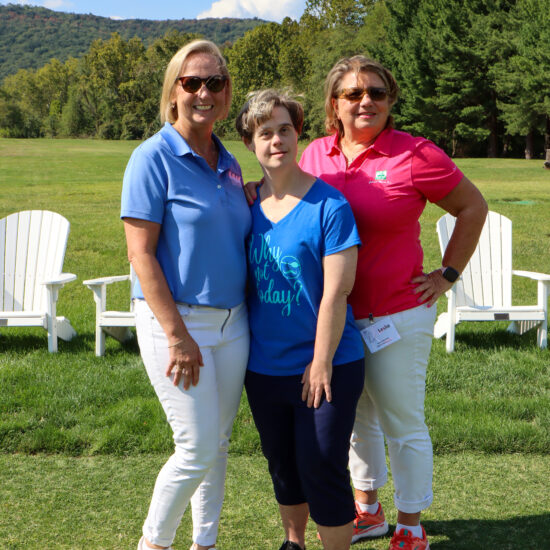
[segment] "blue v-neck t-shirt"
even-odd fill
[[[245,241],[251,225],[250,210],[244,195],[241,171],[236,159],[226,150],[217,137],[213,136],[219,151],[217,171],[212,170],[203,157],[194,152],[185,139],[167,122],[160,131],[140,145],[133,153],[128,163],[123,180],[121,218],[130,217],[154,222],[161,225],[156,254],[174,300],[178,302],[221,308],[232,308],[244,301],[247,275]],[[138,280],[133,291],[133,297],[144,298]]]
[[[312,360],[316,334],[318,313],[323,291],[324,276],[322,263],[323,257],[339,252],[356,245],[361,245],[351,208],[341,193],[318,178],[302,199],[289,213],[276,223],[269,220],[263,213],[259,196],[252,207],[252,229],[247,241],[247,249],[249,273],[249,318],[251,330],[251,344],[248,369],[257,373],[280,376],[301,374]],[[355,325],[351,309],[348,304],[344,331],[333,360],[334,365],[344,364],[361,359],[364,355],[361,337]]]

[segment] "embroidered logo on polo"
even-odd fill
[[[377,183],[390,183],[388,180],[388,171],[386,170],[379,170],[375,172],[375,176],[374,179],[370,179],[368,183],[370,184]]]
[[[280,246],[270,246],[270,235],[252,234],[249,239],[249,261],[255,278],[257,295],[261,303],[272,304],[277,304],[281,306],[281,316],[288,317],[292,314],[292,304],[300,305],[300,297],[303,287],[301,281],[297,280],[301,273],[301,265],[298,259],[293,256],[285,255]]]
[[[236,186],[242,187],[242,180],[241,175],[237,173],[230,170],[228,170],[227,173],[229,179],[233,185],[238,185]]]

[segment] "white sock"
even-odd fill
[[[413,526],[404,525],[399,523],[397,523],[396,528],[396,532],[398,532],[402,529],[406,529],[407,531],[411,532],[414,537],[422,539],[423,537],[422,529],[420,524]]]
[[[356,501],[357,505],[361,512],[367,512],[370,514],[375,514],[378,510],[378,505],[379,507],[378,500],[376,503],[372,504],[366,504]]]

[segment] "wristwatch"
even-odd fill
[[[453,283],[458,279],[460,275],[458,271],[452,267],[449,266],[445,267],[443,265],[440,269],[441,272],[443,277],[448,281],[452,283]]]

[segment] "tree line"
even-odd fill
[[[550,14],[545,0],[307,0],[305,11],[298,22],[287,18],[282,22],[257,25],[234,42],[223,47],[234,83],[234,98],[230,116],[215,128],[221,137],[235,137],[233,121],[249,91],[270,86],[290,89],[301,98],[306,114],[304,137],[310,139],[324,134],[323,81],[329,69],[340,57],[362,53],[381,61],[393,71],[402,92],[394,110],[396,127],[433,140],[453,156],[511,156],[542,157],[550,145]],[[110,139],[143,139],[159,129],[158,105],[164,69],[176,49],[197,35],[173,31],[146,47],[140,38],[123,39],[119,34],[96,40],[82,57],[61,62],[55,59],[37,70],[22,70],[6,78],[0,90],[0,135],[8,137],[87,136]]]

